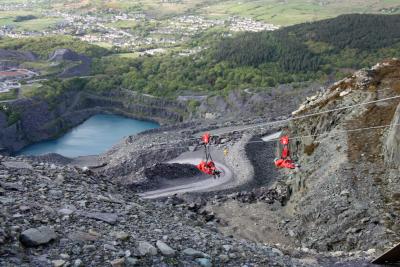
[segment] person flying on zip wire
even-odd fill
[[[289,145],[289,138],[287,135],[280,137],[280,142],[283,146],[283,148],[282,153],[280,158],[276,158],[274,161],[276,167],[281,168],[295,169],[296,168],[296,164],[293,161],[290,156]]]

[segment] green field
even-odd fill
[[[41,61],[36,61],[34,62],[25,62],[21,64],[21,67],[29,69],[33,69],[39,72],[42,76],[51,75],[55,75],[61,73],[64,69],[73,67],[80,64],[80,62],[66,61],[58,63],[57,62]]]
[[[66,9],[75,10],[79,9],[83,10],[104,9],[111,9],[127,11],[143,11],[149,14],[160,18],[161,17],[167,16],[187,13],[190,9],[195,9],[198,5],[202,5],[206,0],[184,0],[170,1],[170,3],[163,3],[159,0],[141,0],[137,1],[125,0],[110,0],[106,1],[98,0],[68,0],[66,1],[54,1],[53,8],[58,9]]]
[[[400,13],[400,0],[239,0],[172,0],[167,3],[162,2],[159,0],[140,0],[136,1],[126,0],[68,0],[64,1],[58,0],[54,0],[46,3],[42,2],[33,9],[29,9],[22,11],[8,12],[0,11],[0,26],[5,25],[15,25],[19,28],[27,30],[41,30],[56,24],[60,18],[48,18],[40,17],[34,20],[16,23],[12,21],[17,15],[25,15],[29,14],[38,15],[41,11],[50,9],[64,11],[80,12],[110,9],[132,12],[144,12],[159,19],[169,17],[176,15],[193,14],[206,16],[212,18],[226,18],[230,16],[236,16],[247,17],[279,25],[289,25],[335,17],[342,14],[357,13],[366,13],[389,14]],[[113,26],[121,28],[133,28],[138,26],[134,22],[128,21],[121,21],[114,24]],[[3,3],[27,3],[30,1],[24,0],[4,0]]]
[[[334,17],[342,14],[355,13],[387,13],[381,9],[400,8],[400,1],[394,0],[381,1],[371,0],[337,0],[333,1],[321,0],[252,0],[236,1],[228,0],[209,5],[202,8],[200,12],[212,17],[224,17],[230,15],[235,15],[248,17],[280,25],[291,25],[299,23],[319,20]]]
[[[97,8],[98,9],[109,8],[118,10],[133,11],[142,11],[148,14],[159,18],[174,15],[193,14],[202,15],[214,18],[224,18],[234,15],[246,17],[250,17],[255,19],[280,25],[290,25],[298,23],[319,20],[334,17],[342,14],[357,13],[376,13],[381,14],[400,13],[400,0],[240,0],[178,0],[167,3],[163,3],[159,0],[141,0],[137,1],[123,0],[111,0],[107,1],[93,0],[77,0],[75,1],[64,1],[63,4],[57,4],[53,7],[75,9],[78,7],[85,9]]]
[[[53,17],[45,17],[41,16],[38,12],[32,11],[0,11],[0,26],[5,26],[5,25],[14,27],[18,30],[31,31],[40,31],[54,26],[63,20],[61,18]],[[28,15],[34,15],[38,17],[35,19],[18,22],[14,21],[17,16],[25,16]]]
[[[13,89],[8,92],[4,92],[0,93],[0,101],[12,100],[17,98],[17,91],[18,93],[17,89]]]
[[[111,57],[129,58],[131,59],[133,58],[137,58],[139,57],[139,53],[138,52],[134,52],[132,53],[121,53],[110,56]]]
[[[42,86],[40,83],[34,83],[32,84],[28,84],[22,85],[21,90],[21,95],[24,97],[29,97],[33,96],[36,90]]]

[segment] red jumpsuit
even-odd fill
[[[290,159],[289,152],[288,143],[289,145],[289,140],[288,136],[282,136],[280,140],[281,144],[284,146],[282,151],[281,158],[274,161],[276,167],[280,168],[284,168],[295,169],[296,167],[296,166],[292,160]]]
[[[216,169],[215,165],[213,161],[208,162],[208,163],[204,161],[201,161],[200,164],[197,165],[197,168],[204,173],[208,174],[209,175],[217,175],[216,170]]]
[[[217,175],[219,177],[221,172],[217,169],[213,160],[212,160],[208,144],[209,145],[211,141],[211,137],[209,133],[205,133],[202,137],[202,141],[205,148],[206,160],[207,161],[201,161],[196,167],[202,172],[209,175],[214,176],[214,179]]]
[[[276,167],[280,168],[284,168],[295,169],[296,167],[292,160],[288,159],[278,159],[274,162],[276,166]]]
[[[203,140],[204,144],[208,144],[210,141],[211,136],[210,135],[209,133],[205,133],[202,137],[202,142]]]

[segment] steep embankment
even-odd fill
[[[0,57],[1,63],[0,61],[0,66],[7,66],[6,64],[11,61],[17,64],[20,62],[29,61],[33,61],[37,60],[37,55],[31,52],[29,52],[5,49],[0,49]]]
[[[245,119],[250,118],[263,117],[267,120],[271,120],[281,116],[288,116],[292,110],[299,106],[305,97],[311,95],[329,85],[329,80],[324,84],[316,83],[305,83],[295,89],[293,85],[286,84],[279,85],[273,88],[258,90],[252,88],[248,88],[244,90],[234,90],[230,92],[225,96],[216,95],[207,97],[200,102],[198,107],[193,115],[196,117],[226,119]]]
[[[390,60],[377,65],[371,69],[359,71],[351,77],[338,82],[324,93],[311,98],[296,111],[293,115],[301,115],[336,109],[335,111],[303,119],[293,121],[287,131],[293,137],[301,136],[294,140],[293,152],[299,157],[300,172],[293,173],[287,181],[293,191],[290,201],[285,209],[295,220],[291,220],[285,227],[289,229],[299,244],[311,248],[328,251],[349,251],[373,249],[382,250],[400,241],[400,209],[399,194],[400,190],[399,147],[400,132],[399,121],[400,107],[398,98],[386,101],[379,100],[400,96],[400,60]],[[370,101],[378,102],[346,109],[340,108]]]
[[[18,100],[8,105],[0,111],[0,147],[11,153],[12,153],[31,143],[55,137],[81,123],[92,115],[100,113],[108,113],[119,114],[140,119],[148,119],[156,121],[162,124],[171,123],[182,121],[186,110],[184,105],[174,101],[170,101],[122,91],[116,91],[108,95],[97,95],[84,92],[72,92],[64,94],[56,103],[51,105],[44,100],[32,99],[24,99]],[[10,120],[10,114],[14,114],[14,120]]]
[[[49,57],[49,61],[61,63],[66,61],[73,62],[79,62],[78,65],[64,69],[58,76],[58,77],[62,78],[66,78],[78,76],[85,76],[90,74],[91,68],[92,59],[85,55],[77,53],[69,49],[56,49]]]

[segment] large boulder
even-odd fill
[[[31,228],[22,232],[20,236],[20,242],[24,245],[28,247],[35,247],[46,244],[57,238],[55,231],[51,228],[47,226],[42,226],[38,228]]]
[[[69,49],[65,49],[59,49],[55,50],[51,55],[50,54],[49,61],[62,61],[66,60],[75,61],[80,61],[82,57],[82,55],[80,55],[77,53]]]
[[[151,244],[145,241],[140,241],[138,244],[138,248],[139,254],[143,256],[150,255],[154,256],[158,253],[156,248]]]
[[[176,252],[176,251],[172,249],[172,248],[162,241],[160,240],[159,239],[156,243],[156,245],[157,247],[164,256],[174,256]]]

